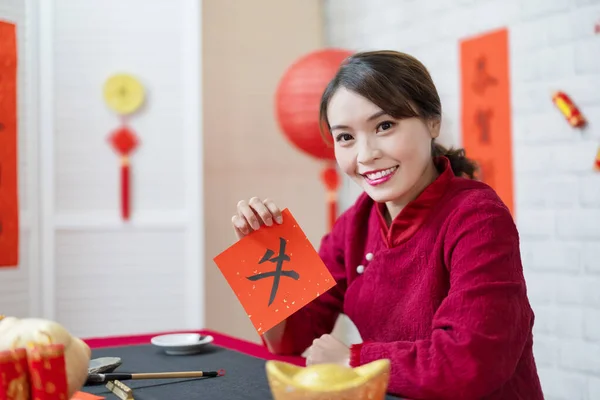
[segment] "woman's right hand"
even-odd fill
[[[279,224],[283,223],[281,210],[276,206],[274,202],[269,199],[262,200],[257,197],[253,197],[248,201],[242,200],[237,203],[237,214],[232,217],[232,222],[236,236],[240,239],[254,231],[258,230],[263,225],[272,226],[274,222]]]

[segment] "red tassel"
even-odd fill
[[[329,199],[329,229],[331,230],[333,227],[337,218],[337,199],[334,197],[333,199]]]
[[[127,157],[123,157],[122,161],[121,170],[121,198],[122,218],[125,220],[129,220],[130,214],[130,168],[129,161]]]
[[[329,165],[322,171],[321,178],[327,190],[327,199],[329,215],[329,229],[331,230],[337,218],[337,190],[340,184],[340,179],[336,169],[335,165]]]

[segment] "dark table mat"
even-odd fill
[[[246,355],[239,352],[208,344],[200,354],[173,356],[152,345],[139,345],[97,349],[92,350],[92,358],[103,357],[122,357],[123,364],[114,372],[132,373],[137,372],[165,372],[198,370],[211,371],[226,369],[226,376],[212,378],[144,380],[122,381],[132,389],[135,400],[179,400],[190,399],[265,400],[272,400],[265,370],[265,360]],[[103,396],[108,399],[118,399],[103,385],[84,386],[83,391]],[[387,396],[386,399],[399,399],[393,396]]]

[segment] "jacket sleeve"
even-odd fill
[[[510,213],[500,201],[485,200],[470,204],[450,218],[444,244],[444,258],[449,271],[450,285],[449,292],[434,316],[431,336],[425,340],[382,343],[363,343],[351,347],[351,365],[356,366],[383,358],[390,359],[392,367],[389,386],[391,392],[405,397],[419,399],[480,399],[500,388],[513,375],[525,345],[531,334],[533,315],[528,301],[520,256],[518,233]]]
[[[273,347],[278,349],[277,353],[283,355],[300,355],[312,344],[313,340],[327,333],[331,333],[338,318],[343,309],[343,304],[347,283],[344,258],[345,225],[348,218],[349,210],[338,218],[332,230],[321,239],[319,250],[319,255],[335,280],[337,284],[286,319],[283,335],[279,344]]]

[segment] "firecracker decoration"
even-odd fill
[[[561,112],[563,114],[570,125],[575,128],[582,128],[586,125],[586,121],[578,108],[573,102],[568,95],[563,92],[559,91],[553,95],[552,99],[555,105]]]
[[[127,123],[127,119],[130,115],[139,110],[144,101],[145,95],[144,89],[142,85],[137,79],[130,75],[124,74],[119,74],[111,77],[107,80],[104,86],[104,98],[107,106],[121,116],[121,126],[111,133],[108,139],[109,143],[120,157],[121,204],[121,213],[123,220],[129,220],[131,212],[131,196],[130,192],[131,180],[131,172],[130,159],[131,153],[139,146],[139,140],[131,128]]]
[[[594,169],[598,172],[600,172],[600,145],[599,147],[596,156],[594,165]]]
[[[285,72],[281,78],[275,94],[276,116],[282,133],[295,148],[325,163],[320,177],[326,187],[327,193],[327,205],[329,212],[329,230],[337,217],[336,192],[340,182],[335,168],[330,165],[335,159],[333,146],[325,141],[321,131],[321,123],[319,119],[319,109],[321,97],[328,83],[335,75],[343,61],[353,53],[343,49],[323,49],[308,54],[295,61]]]

